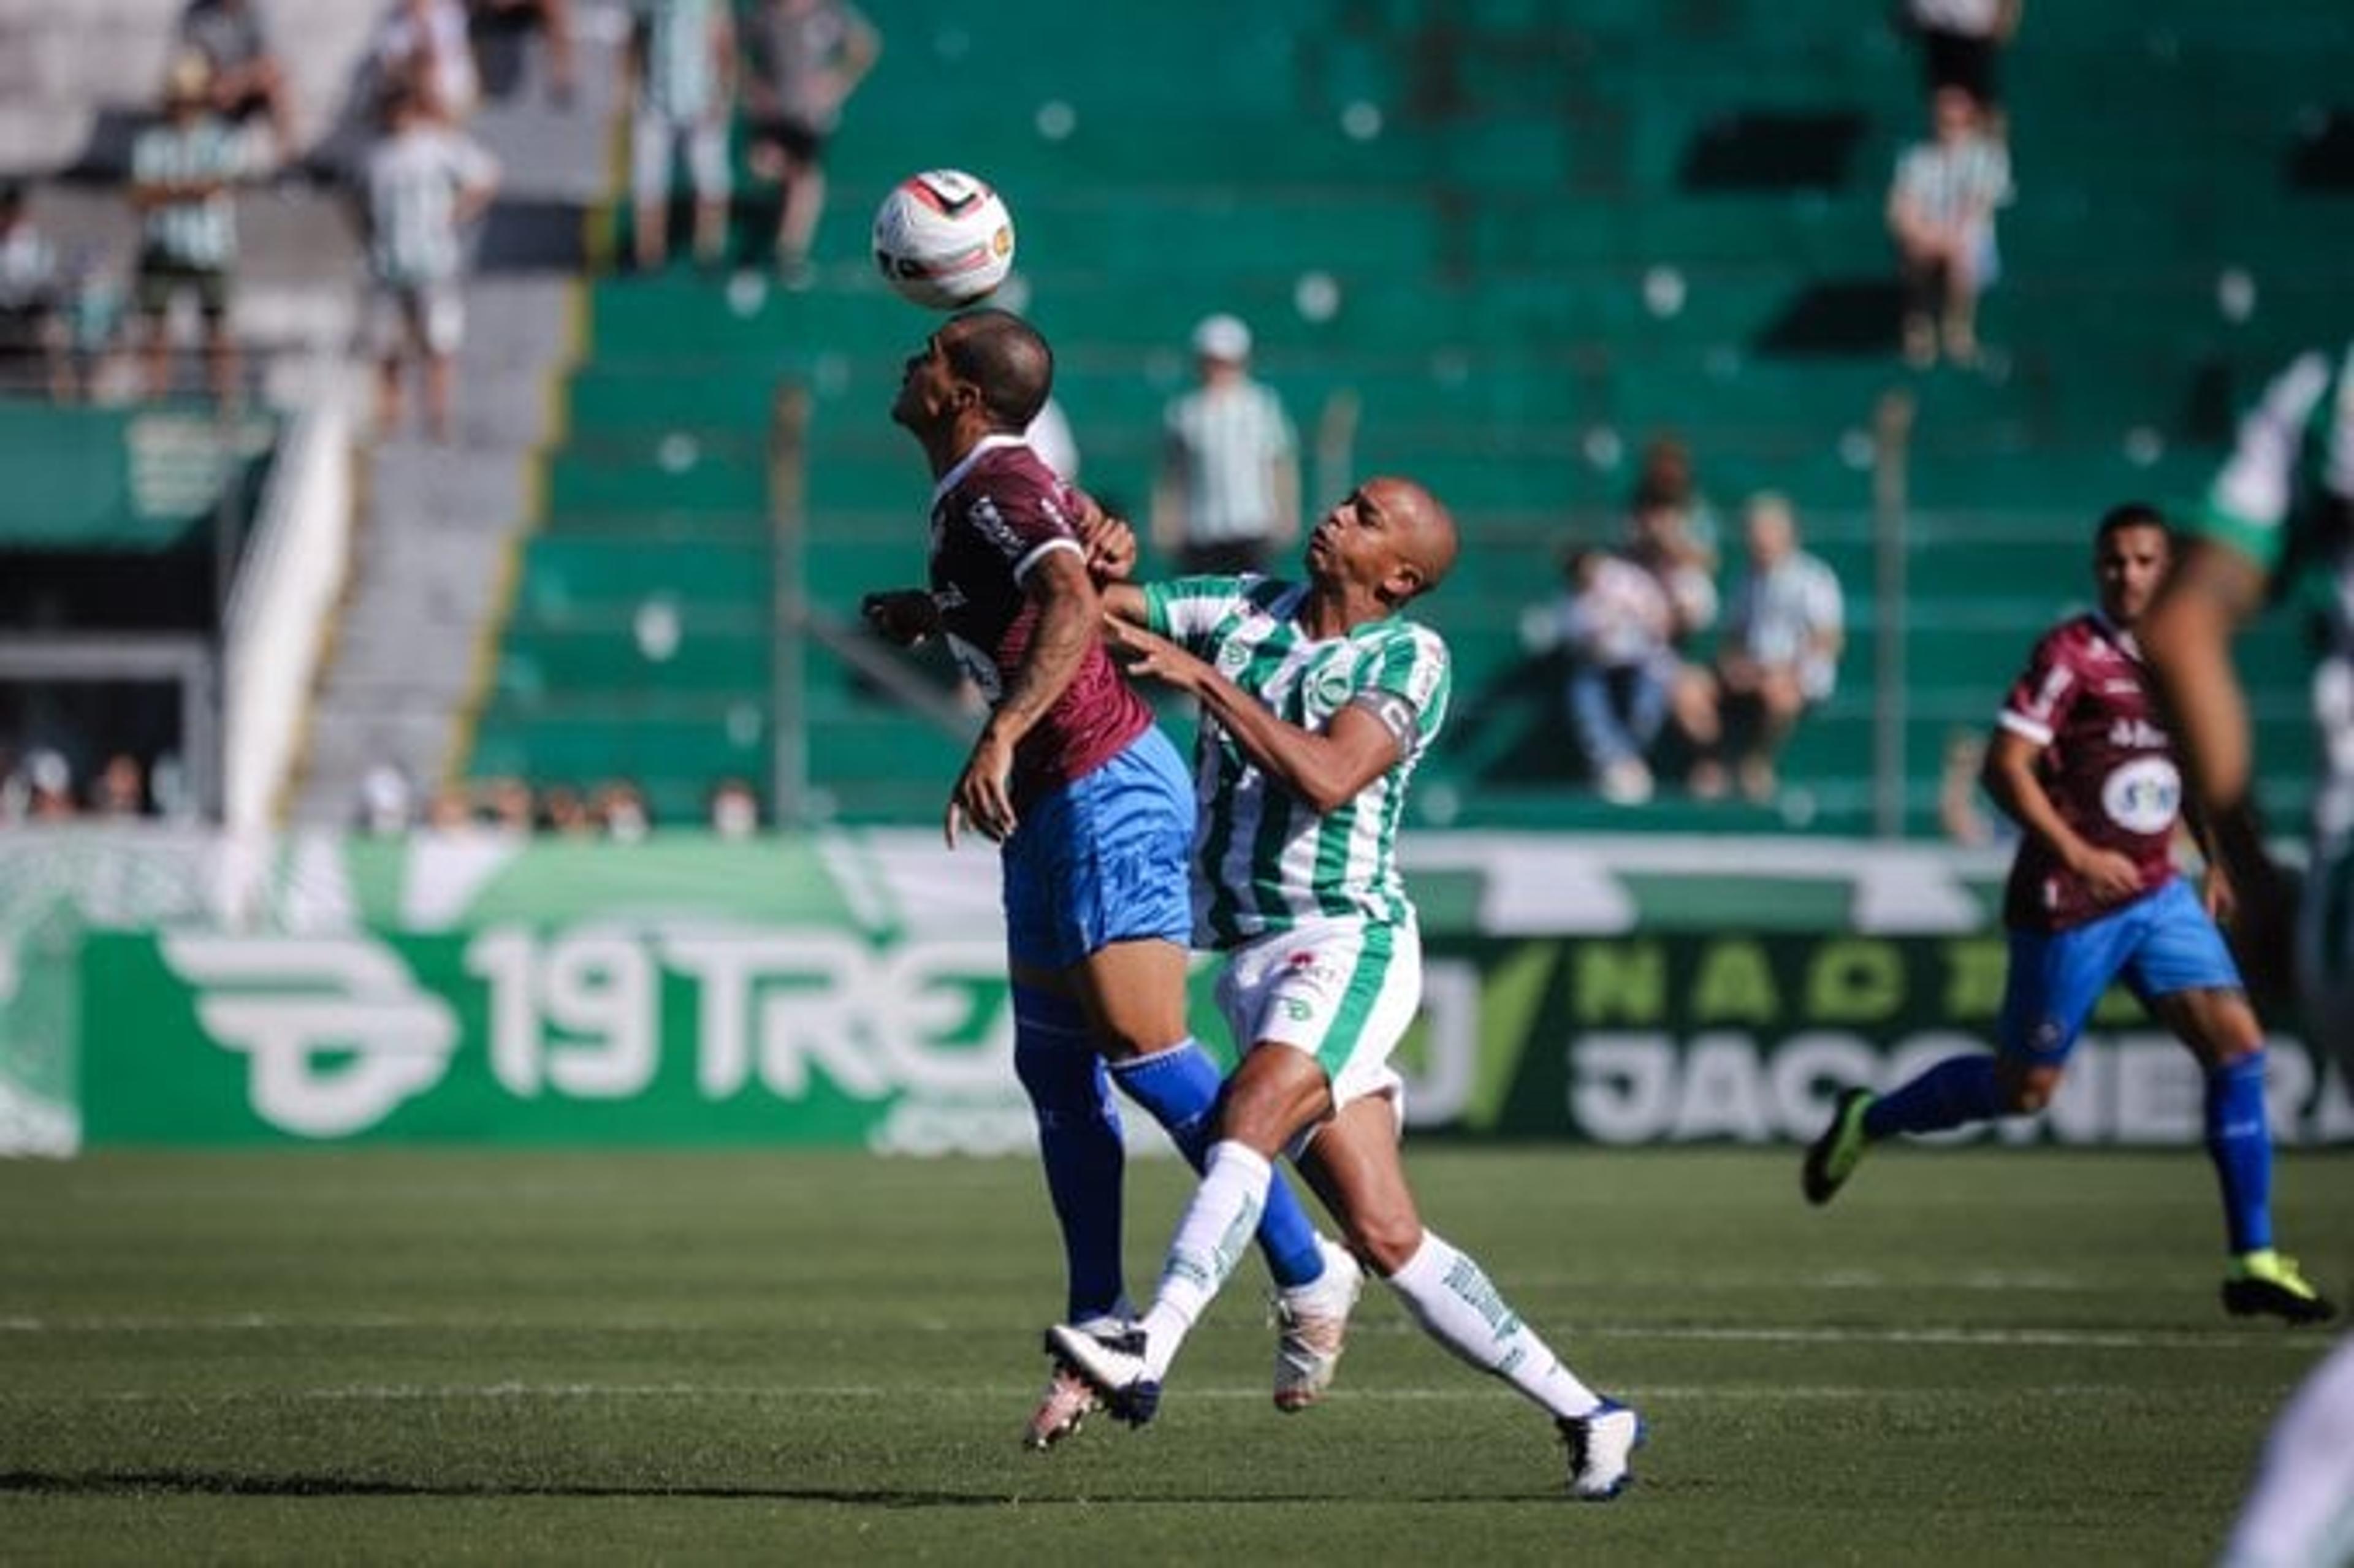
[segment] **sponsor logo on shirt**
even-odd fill
[[[2164,757],[2145,757],[2129,761],[2112,771],[2102,784],[2101,800],[2104,811],[2119,827],[2135,834],[2148,835],[2163,832],[2174,824],[2179,810],[2181,793],[2179,775],[2172,760]]]

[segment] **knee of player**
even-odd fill
[[[1410,1213],[1402,1215],[1353,1213],[1346,1217],[1344,1238],[1350,1250],[1378,1277],[1386,1279],[1403,1268],[1421,1246],[1425,1233],[1418,1220]]]

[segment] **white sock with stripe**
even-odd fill
[[[1567,1369],[1546,1342],[1504,1302],[1477,1261],[1426,1230],[1421,1246],[1387,1282],[1427,1333],[1470,1366],[1501,1378],[1556,1417],[1589,1414],[1602,1401]]]
[[[1272,1178],[1271,1163],[1244,1144],[1221,1140],[1207,1150],[1201,1181],[1173,1235],[1154,1302],[1141,1322],[1147,1335],[1146,1374],[1156,1381],[1163,1378],[1183,1340],[1253,1241]]]

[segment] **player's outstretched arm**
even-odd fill
[[[1149,676],[1193,695],[1262,769],[1320,814],[1339,809],[1394,764],[1401,754],[1401,732],[1371,706],[1352,704],[1339,710],[1322,731],[1312,731],[1282,720],[1253,696],[1197,657],[1144,628],[1116,621],[1107,626],[1106,640],[1134,674]]]

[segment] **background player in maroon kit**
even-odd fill
[[[2230,902],[2227,885],[2212,868],[2204,905],[2173,868],[2173,843],[2181,819],[2182,784],[2173,744],[2162,725],[2132,630],[2153,599],[2171,558],[2168,531],[2156,510],[2134,503],[2111,510],[2096,529],[2094,559],[2100,609],[2062,623],[2039,642],[2001,711],[1982,775],[1989,794],[2024,830],[2005,895],[2010,959],[1995,1057],[1966,1053],[1940,1063],[1883,1096],[1850,1088],[1805,1159],[1802,1187],[1809,1202],[1826,1203],[1850,1175],[1870,1144],[1898,1133],[1927,1133],[2045,1107],[2086,1020],[2106,987],[2121,977],[2205,1068],[2205,1140],[2221,1188],[2231,1258],[2221,1294],[2228,1310],[2315,1321],[2335,1311],[2273,1246],[2269,1199],[2272,1152],[2264,1097],[2264,1037],[2215,921]]]

